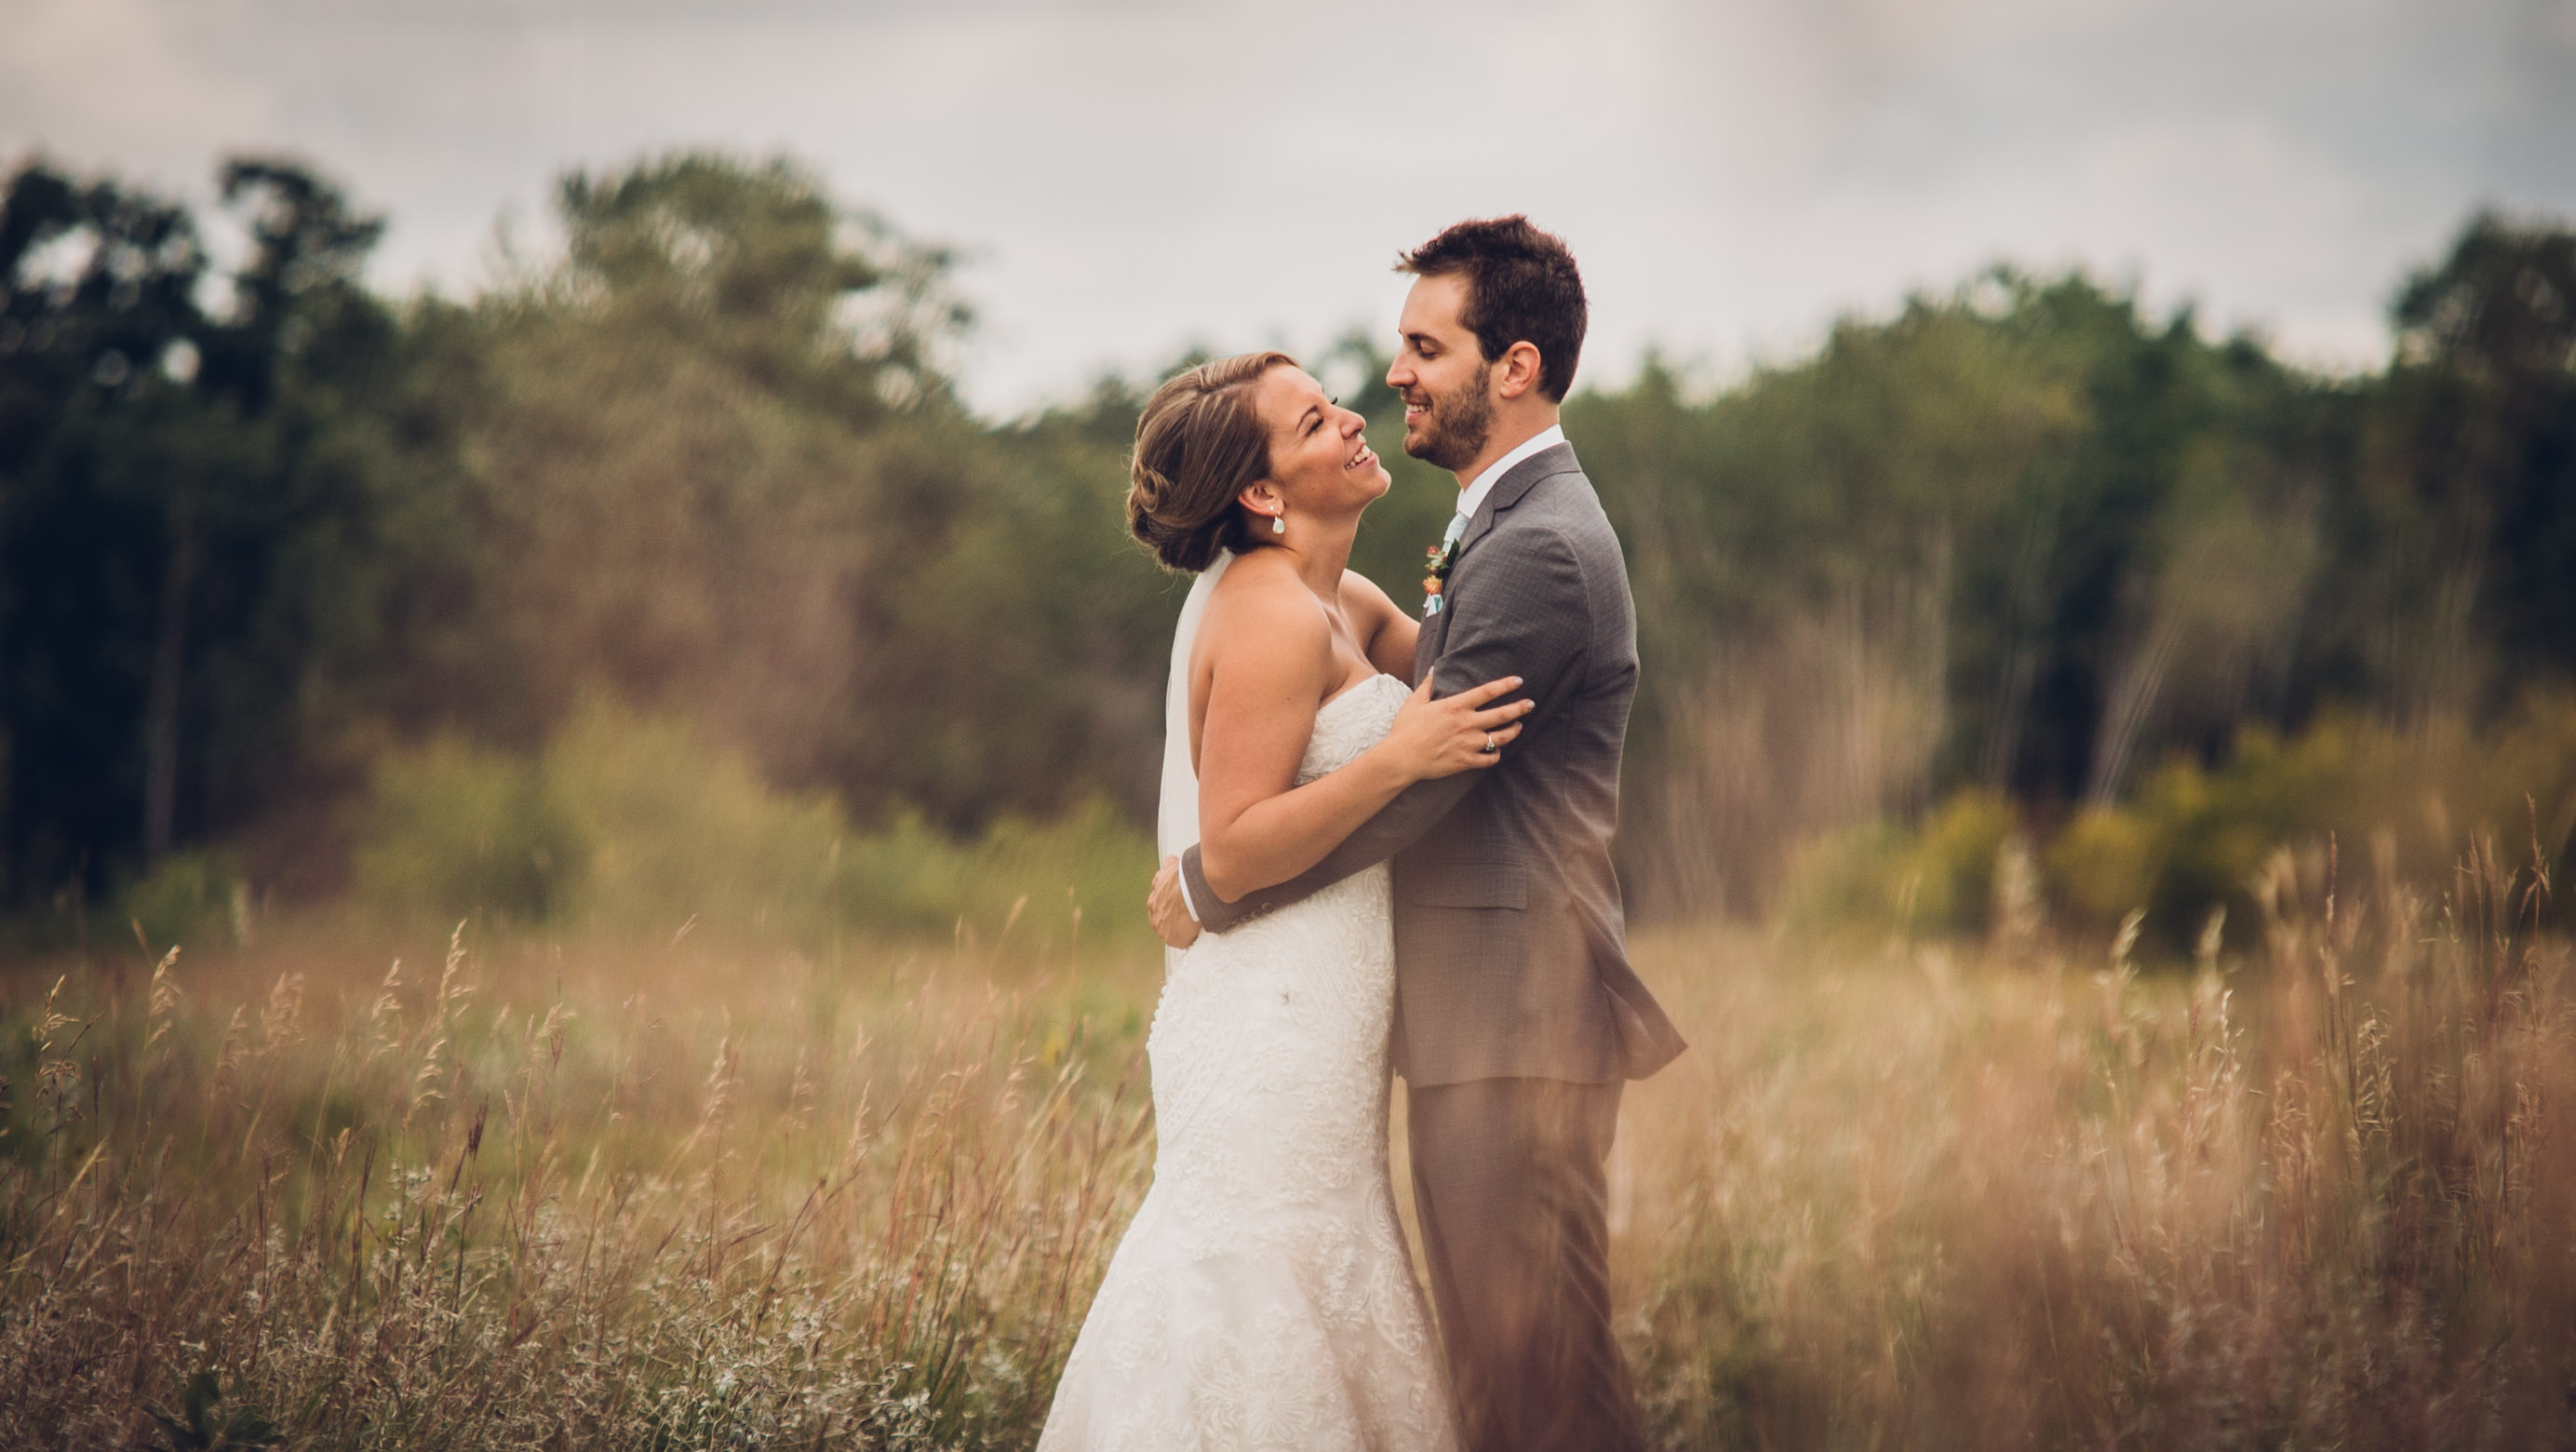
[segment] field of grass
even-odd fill
[[[92,1448],[247,1443],[380,1448],[1029,1446],[1090,1289],[1146,1182],[1153,1139],[1141,1050],[1160,963],[1133,945],[1069,956],[1066,934],[798,953],[669,939],[400,941],[317,926],[160,963],[141,949],[11,968],[0,979],[0,1426],[9,1445]],[[2567,946],[2518,933],[2527,879],[2478,869],[2430,899],[2391,886],[2344,905],[2281,864],[2262,952],[2139,971],[2123,953],[1796,942],[1734,929],[1643,933],[1640,963],[1695,1047],[1628,1097],[1612,1182],[1618,1306],[1660,1436],[1671,1447],[2522,1447],[2569,1442],[2576,1409],[2576,1012]]]

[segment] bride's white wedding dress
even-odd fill
[[[1397,1220],[1388,1169],[1389,1038],[1394,986],[1388,873],[1382,864],[1282,910],[1173,955],[1147,1043],[1158,1141],[1154,1183],[1120,1244],[1069,1356],[1039,1452],[1216,1452],[1216,1448],[1444,1452],[1456,1445],[1439,1349]],[[1383,674],[1349,688],[1322,706],[1296,780],[1303,784],[1346,763],[1384,736],[1409,691]],[[1186,613],[1176,664],[1184,662],[1193,613]]]

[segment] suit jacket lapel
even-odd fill
[[[1570,444],[1559,444],[1537,453],[1515,465],[1491,490],[1462,534],[1457,552],[1459,557],[1494,528],[1498,515],[1519,502],[1541,481],[1558,474],[1580,472]],[[1419,631],[1413,680],[1416,685],[1445,648],[1446,637],[1456,612],[1455,599],[1444,595],[1442,609],[1425,617]]]
[[[1570,443],[1560,443],[1522,460],[1497,482],[1462,535],[1457,553],[1461,556],[1494,527],[1498,514],[1516,504],[1540,481],[1560,473],[1577,472],[1579,467]]]

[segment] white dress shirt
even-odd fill
[[[1452,536],[1463,529],[1465,521],[1471,520],[1493,488],[1513,467],[1539,452],[1566,442],[1561,425],[1551,425],[1509,451],[1480,473],[1462,489],[1457,508],[1457,518],[1451,526]],[[1185,909],[1195,922],[1199,917],[1184,878],[1177,884]]]
[[[1471,520],[1493,488],[1514,466],[1541,451],[1567,442],[1561,425],[1552,425],[1512,449],[1484,470],[1462,489],[1456,513]]]

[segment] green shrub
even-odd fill
[[[686,926],[722,932],[809,938],[830,925],[837,896],[837,854],[850,829],[836,801],[824,793],[787,793],[771,787],[742,755],[711,747],[685,720],[643,717],[595,703],[567,723],[541,759],[541,791],[548,809],[569,825],[582,843],[582,870],[560,916],[573,924],[671,935]]]
[[[1916,903],[1919,920],[1955,933],[1981,934],[1989,927],[1993,909],[1995,873],[1999,857],[2016,826],[2016,814],[2010,800],[1992,791],[1972,790],[1953,795],[1923,826],[1912,854],[1923,883]]]
[[[1917,888],[1905,875],[1907,836],[1901,827],[1882,820],[1872,820],[1812,839],[1793,851],[1776,905],[1783,923],[1800,932],[1820,933],[1848,926],[1890,932],[1908,927]]]
[[[2576,819],[2576,696],[2536,694],[2483,737],[2450,722],[2405,735],[2355,713],[2328,713],[2292,740],[2258,728],[2242,733],[2231,761],[2214,771],[2183,760],[2160,767],[2125,806],[2086,811],[2065,827],[2045,853],[2051,899],[2069,926],[2107,932],[2130,910],[2144,908],[2149,941],[2171,952],[2188,947],[2213,908],[2225,907],[2238,948],[2259,918],[2252,899],[2256,875],[2284,847],[2306,863],[2307,889],[2322,893],[2330,846],[2337,890],[2348,900],[2385,878],[2440,891],[2471,840],[2488,838],[2516,859],[2537,845],[2544,855],[2563,855]]]
[[[173,944],[197,944],[213,939],[236,943],[246,941],[252,927],[247,883],[232,855],[217,851],[201,850],[173,854],[146,876],[129,885],[118,898],[119,921],[132,924],[156,953]]]
[[[535,763],[443,736],[415,750],[389,754],[377,761],[359,826],[352,870],[360,899],[380,911],[399,916],[481,917],[503,923],[534,924],[550,921],[564,911],[585,866],[586,842],[556,806]]]
[[[2112,924],[2150,899],[2163,863],[2163,844],[2150,823],[2138,813],[2112,808],[2091,808],[2074,817],[2049,846],[2044,857],[2046,878],[2054,904],[2086,924]]]
[[[1025,929],[1043,938],[1052,935],[1058,922],[1086,939],[1143,941],[1151,936],[1143,904],[1157,861],[1152,842],[1104,798],[1094,797],[1051,823],[1010,817],[996,824],[981,843],[985,875],[999,889],[1029,895]]]
[[[2016,826],[2011,802],[1997,793],[1972,789],[1950,798],[1911,831],[1883,821],[1863,823],[1817,840],[1796,854],[1783,888],[1782,911],[1790,925],[1809,932],[1843,927],[1926,935],[1983,934],[1991,923],[1997,860]]]
[[[995,938],[1014,933],[1041,945],[1087,938],[1138,942],[1147,931],[1142,904],[1156,862],[1150,841],[1107,802],[1095,797],[1053,823],[1005,817],[972,842],[944,837],[909,811],[848,842],[839,879],[843,921],[855,930],[894,935],[967,931]]]
[[[1136,940],[1147,932],[1140,903],[1155,862],[1149,841],[1105,801],[1091,800],[1051,824],[1004,818],[974,840],[958,841],[902,810],[871,831],[857,831],[829,793],[783,791],[767,783],[745,757],[712,745],[689,723],[595,703],[581,711],[534,761],[445,738],[380,762],[359,835],[355,874],[361,901],[389,916],[478,917],[498,925],[674,936],[687,930],[820,944],[845,931],[869,937],[974,935],[1069,943],[1076,933]]]
[[[2330,872],[2344,902],[2401,881],[2438,897],[2472,840],[2490,841],[2505,859],[2564,858],[2576,849],[2576,693],[2534,693],[2486,733],[2445,721],[2405,734],[2358,713],[2329,711],[2293,739],[2256,727],[2241,733],[2230,760],[2214,770],[2180,759],[2151,772],[2128,803],[2079,811],[2040,851],[2049,917],[2057,926],[2089,934],[2110,934],[2130,911],[2144,910],[2144,939],[2152,952],[2190,952],[2213,910],[2224,908],[2228,946],[2242,951],[2262,920],[2254,883],[2286,848],[2304,893],[2322,896]],[[1785,922],[1808,932],[1841,927],[1925,935],[1980,935],[1992,928],[1996,864],[2015,826],[2013,807],[2001,796],[1973,790],[1952,797],[1912,829],[1872,821],[1814,841],[1794,857],[1779,907]]]

